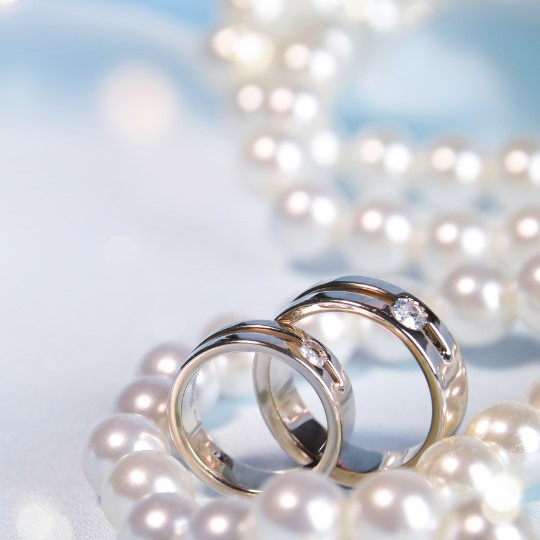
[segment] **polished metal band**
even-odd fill
[[[425,304],[401,288],[377,279],[353,276],[336,279],[321,283],[307,290],[288,306],[275,320],[291,328],[303,318],[321,312],[344,312],[357,314],[374,321],[395,334],[409,349],[421,368],[427,381],[432,401],[432,417],[429,432],[423,444],[406,450],[379,452],[367,450],[346,444],[342,450],[338,463],[332,474],[333,479],[346,486],[354,486],[364,474],[378,470],[414,465],[424,450],[436,441],[453,433],[463,418],[467,400],[467,380],[465,366],[459,349],[447,328]],[[321,451],[317,443],[325,438],[325,428],[315,420],[298,393],[291,378],[275,375],[270,363],[257,358],[254,364],[254,381],[260,408],[266,422],[274,436],[298,463],[304,463],[307,455],[316,461]],[[306,437],[294,430],[297,422],[311,426],[311,433]],[[419,316],[417,321],[407,317],[408,309]]]
[[[305,410],[297,410],[294,406],[282,411],[284,420],[294,440],[309,440],[309,447],[317,450],[312,456],[299,450],[301,464],[322,474],[328,474],[334,469],[341,450],[351,434],[354,424],[355,407],[349,379],[334,356],[325,347],[302,331],[273,321],[249,321],[228,326],[213,334],[199,345],[190,356],[175,377],[169,398],[168,411],[170,430],[174,444],[181,458],[200,479],[218,491],[227,494],[255,495],[260,492],[261,484],[271,475],[275,473],[253,467],[235,460],[218,447],[203,427],[197,409],[195,389],[196,375],[201,367],[219,355],[238,352],[251,352],[256,353],[258,370],[264,374],[274,358],[297,371],[312,385],[323,405],[327,423],[327,430],[313,429],[315,421]],[[259,403],[264,406],[273,399],[269,392],[261,390],[257,396]],[[321,436],[319,440],[312,438],[312,433]],[[286,396],[281,396],[285,404]]]

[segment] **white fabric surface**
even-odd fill
[[[105,540],[114,536],[80,470],[80,452],[90,428],[110,413],[116,395],[132,378],[142,353],[160,341],[172,339],[195,345],[208,321],[226,311],[259,318],[270,318],[293,294],[324,276],[294,273],[268,235],[267,204],[247,192],[239,181],[235,159],[237,143],[221,126],[196,117],[183,106],[175,130],[157,144],[127,146],[108,136],[99,125],[83,121],[72,111],[51,123],[50,108],[22,120],[0,103],[0,272],[0,356],[3,368],[0,380],[0,538],[28,540]],[[357,387],[360,426],[373,443],[419,434],[425,425],[426,394],[413,390],[422,383],[416,369],[361,369],[351,367]],[[540,378],[539,343],[517,337],[498,347],[470,355],[470,414],[494,400],[521,398],[530,382]],[[230,442],[229,451],[256,461],[268,455],[268,439],[253,403],[229,403],[230,419],[216,428],[216,436]],[[400,405],[393,417],[388,416],[380,391]],[[530,506],[540,529],[540,506],[538,501]],[[404,423],[409,431],[394,431]],[[61,102],[53,110],[63,111]]]

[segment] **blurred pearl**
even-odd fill
[[[535,330],[540,330],[540,253],[531,258],[522,268],[518,276],[518,288],[519,314],[523,320]]]
[[[264,104],[265,96],[263,88],[259,84],[253,83],[243,85],[237,89],[235,97],[235,102],[239,110],[246,113],[253,113],[260,110]]]
[[[295,471],[282,475],[276,476],[266,483],[261,494],[256,498],[254,510],[257,536],[258,540],[289,540],[298,539],[337,540],[342,538],[341,524],[342,516],[343,496],[338,486],[328,479],[313,473],[304,471]]]
[[[189,355],[190,351],[186,348],[172,344],[162,344],[149,351],[143,358],[140,368],[139,373],[146,376],[151,375],[157,375],[170,378],[172,379],[176,373],[183,364]]]
[[[294,324],[320,341],[334,353],[342,365],[349,361],[362,339],[358,317],[354,315],[342,313],[325,312],[314,315],[311,315]]]
[[[497,191],[501,202],[506,205],[527,204],[532,200],[537,200],[540,195],[540,146],[537,141],[525,140],[515,142],[502,150],[497,162],[498,172],[498,178]]]
[[[540,409],[540,380],[533,385],[529,391],[527,398],[527,402],[531,404],[537,408]]]
[[[344,233],[348,225],[348,216],[345,203],[337,191],[328,186],[309,185],[305,184],[286,190],[276,202],[273,211],[273,232],[281,247],[285,249],[296,259],[314,257],[329,249]]]
[[[246,145],[244,154],[246,159],[247,171],[245,180],[249,183],[249,187],[262,194],[274,195],[281,190],[296,182],[297,177],[305,171],[308,158],[305,145],[297,136],[282,129],[268,128],[257,133],[249,138]]]
[[[382,540],[387,539],[412,540],[435,539],[442,514],[442,507],[435,490],[423,477],[409,470],[394,470],[380,472],[361,481],[350,495],[348,517],[348,527],[351,540],[356,539]]]
[[[336,133],[328,129],[323,129],[315,132],[310,138],[309,149],[312,162],[319,167],[330,167],[336,165],[341,153],[341,143]]]
[[[355,192],[368,190],[370,193],[377,192],[387,193],[389,187],[400,189],[404,188],[413,174],[415,162],[411,143],[402,135],[386,130],[380,130],[363,133],[355,139],[349,146],[346,159],[349,172],[349,182]]]
[[[232,25],[220,29],[212,36],[211,43],[211,48],[216,56],[232,63],[245,72],[253,74],[263,71],[271,63],[274,53],[274,47],[272,41],[263,33],[254,31],[246,26],[240,25]]]
[[[491,257],[495,249],[495,237],[485,221],[474,214],[459,212],[451,212],[437,218],[427,227],[426,236],[419,262],[425,276],[435,281],[439,281],[445,277],[453,270],[464,263]]]
[[[233,398],[240,398],[248,396],[253,393],[253,367],[254,353],[246,352],[237,352],[218,356],[214,361],[217,365],[222,395]]]
[[[397,203],[382,201],[373,201],[373,202],[361,205],[354,210],[352,227],[346,242],[346,253],[357,272],[361,271],[373,274],[399,271],[407,266],[411,260],[416,240],[414,224],[406,208]]]
[[[517,476],[528,487],[540,481],[540,411],[531,404],[515,401],[504,401],[495,404],[478,413],[471,421],[466,429],[466,434],[489,443],[509,464],[509,471]]]
[[[245,540],[253,538],[253,529],[254,525],[252,516],[249,505],[243,501],[231,499],[218,499],[210,502],[196,512],[190,521],[187,540]]]
[[[185,540],[188,528],[188,522],[196,507],[194,501],[175,493],[156,493],[146,497],[134,506],[118,537],[118,540]]]
[[[303,123],[311,122],[316,119],[320,112],[321,106],[319,98],[314,92],[299,85],[282,84],[272,88],[268,93],[267,106],[268,111],[274,116],[279,118],[284,121],[291,121]]]
[[[474,499],[459,507],[445,519],[444,531],[441,537],[445,540],[531,540],[534,538],[530,525],[525,517],[521,515],[513,520],[494,521],[487,518],[482,508],[482,501]]]
[[[521,210],[513,215],[507,223],[503,232],[504,238],[504,242],[503,247],[507,262],[515,268],[519,268],[527,260],[536,253],[540,253],[540,207],[529,207]]]
[[[441,288],[441,316],[460,345],[473,346],[483,346],[497,341],[505,336],[511,329],[515,319],[516,303],[516,291],[515,283],[503,272],[497,268],[479,263],[468,263],[453,271],[444,281]]]
[[[171,380],[165,377],[159,376],[145,376],[137,379],[127,386],[120,395],[117,402],[116,408],[119,412],[140,414],[152,421],[165,433],[169,434],[167,415],[167,400],[171,385]]]
[[[461,140],[449,140],[439,142],[429,150],[426,160],[426,165],[421,183],[422,193],[433,204],[446,207],[451,206],[458,208],[464,204],[475,199],[481,191],[486,169],[482,155],[465,141]]]
[[[142,416],[133,414],[118,414],[105,419],[93,429],[83,449],[82,462],[83,471],[88,482],[97,493],[101,493],[103,482],[117,462],[126,455],[136,451],[153,450],[169,454],[169,446],[166,438],[156,425]]]
[[[472,493],[481,494],[494,479],[505,472],[505,466],[502,460],[488,444],[480,440],[469,437],[459,436],[453,436],[437,442],[427,449],[420,458],[416,467],[417,472],[423,475],[444,496],[449,498]]]
[[[113,468],[108,478],[104,482],[101,500],[102,508],[111,525],[117,530],[121,528],[136,504],[144,498],[155,493],[177,493],[191,499],[195,497],[195,490],[191,477],[187,471],[177,460],[170,456],[156,451],[143,451],[130,454],[122,458]]]
[[[319,28],[311,29],[304,35],[300,35],[285,46],[282,55],[283,66],[289,73],[288,78],[292,74],[300,77],[307,82],[326,83],[332,81],[346,69],[353,50],[351,38],[341,27],[323,26]]]
[[[203,416],[210,412],[216,404],[219,398],[221,390],[221,371],[219,366],[216,361],[212,361],[203,366],[197,373],[196,383],[196,399],[198,410],[200,415]]]

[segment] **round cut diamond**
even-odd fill
[[[316,367],[322,368],[326,360],[326,356],[324,352],[316,344],[312,342],[304,341],[300,349],[301,354],[304,356],[307,361]]]
[[[395,303],[392,305],[391,310],[393,317],[401,324],[409,329],[420,330],[424,327],[427,321],[427,315],[423,307],[416,301],[410,298],[402,297],[397,299]]]

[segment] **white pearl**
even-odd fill
[[[367,272],[371,274],[377,274],[400,271],[408,265],[411,260],[416,243],[415,226],[407,208],[397,203],[382,201],[373,201],[373,202],[361,205],[354,210],[351,230],[345,244],[346,254],[357,271]]]
[[[134,506],[118,537],[118,540],[185,540],[188,528],[189,519],[197,507],[194,501],[176,493],[155,493],[144,498]]]
[[[118,461],[105,481],[103,487],[101,502],[104,513],[113,527],[118,530],[122,527],[133,508],[140,500],[154,493],[177,493],[188,498],[194,499],[195,489],[190,475],[180,462],[168,455],[154,451],[143,451],[129,454]]]
[[[540,381],[534,383],[532,387],[530,389],[527,396],[527,402],[531,404],[537,408],[540,409]]]
[[[296,259],[304,259],[320,255],[330,248],[336,241],[342,237],[348,226],[348,217],[345,202],[337,191],[329,186],[303,184],[285,191],[276,202],[273,211],[273,221],[272,232],[282,248],[292,255]]]
[[[321,108],[320,100],[316,93],[307,87],[299,85],[285,83],[274,86],[269,90],[266,105],[267,109],[272,116],[279,119],[284,122],[305,124],[313,121],[319,116]]]
[[[342,537],[341,525],[342,519],[343,496],[338,486],[328,479],[313,473],[304,471],[295,471],[281,475],[275,476],[264,485],[262,493],[256,498],[254,510],[257,536],[258,540],[294,540],[298,539],[337,540]]]
[[[254,525],[250,505],[241,500],[227,499],[218,499],[208,503],[197,511],[192,517],[190,521],[188,534],[186,538],[189,540],[247,540],[253,538],[253,531]]]
[[[423,274],[428,278],[434,281],[440,281],[456,268],[465,263],[492,257],[495,250],[495,237],[485,220],[473,214],[455,211],[438,217],[427,227],[419,261]]]
[[[159,376],[145,376],[137,379],[127,386],[122,392],[118,398],[116,408],[119,412],[134,413],[144,416],[152,421],[165,433],[169,433],[167,414],[167,404],[168,396],[171,386],[171,380],[165,377]]]
[[[350,539],[389,540],[393,539],[406,540],[436,539],[442,513],[442,506],[435,490],[423,477],[409,470],[384,471],[368,477],[360,482],[350,495],[347,520]]]
[[[534,141],[523,140],[514,142],[502,150],[497,161],[497,194],[500,201],[505,205],[526,204],[540,197],[540,145]]]
[[[480,152],[464,140],[450,139],[445,141],[441,141],[436,144],[428,151],[425,161],[425,169],[422,174],[421,185],[422,194],[435,206],[439,206],[460,208],[464,204],[472,201],[477,198],[481,191],[486,171],[484,159]]]
[[[518,276],[518,291],[519,313],[522,319],[536,331],[540,331],[540,253],[530,259],[522,268]]]
[[[535,254],[540,252],[540,207],[527,207],[512,215],[508,221],[503,231],[503,247],[506,260],[513,268],[518,268],[531,257]]]
[[[347,181],[353,191],[358,192],[381,195],[386,195],[389,189],[401,191],[408,185],[409,181],[414,174],[416,162],[412,146],[406,136],[388,130],[380,129],[379,130],[362,133],[349,144],[345,156],[347,172],[346,171]]]
[[[516,476],[509,474],[500,474],[492,479],[486,487],[482,496],[483,510],[487,518],[496,521],[509,521],[517,517],[521,510],[521,505],[523,497],[523,488],[522,483]]]
[[[504,401],[495,404],[485,409],[474,416],[466,429],[466,434],[488,443],[508,462],[509,472],[516,475],[528,487],[540,481],[540,411],[532,405],[524,402],[512,401]]]
[[[347,363],[351,358],[362,340],[361,328],[358,323],[359,319],[355,315],[337,312],[324,312],[309,316],[294,324],[324,344],[339,360],[341,364]]]
[[[453,271],[442,283],[440,300],[441,306],[441,316],[460,345],[471,346],[482,346],[495,342],[507,335],[511,329],[515,319],[516,305],[516,289],[515,282],[504,272],[493,266],[489,266],[482,263],[468,263]]]
[[[527,519],[521,515],[510,521],[506,520],[490,520],[485,514],[482,507],[482,501],[477,499],[473,499],[458,508],[446,517],[441,538],[445,540],[531,540],[535,537],[532,534],[532,529]]]
[[[139,372],[142,375],[158,375],[172,379],[188,357],[190,351],[184,347],[171,344],[163,344],[154,348],[147,353],[142,360]]]
[[[481,494],[494,478],[504,473],[506,469],[502,460],[488,444],[480,440],[469,437],[459,436],[453,436],[437,442],[426,450],[417,463],[416,470],[421,474],[447,498],[463,496],[472,493]]]
[[[117,462],[126,455],[136,451],[153,450],[169,454],[169,446],[166,438],[154,423],[142,416],[134,414],[118,414],[105,419],[93,429],[84,447],[82,457],[82,468],[88,482],[97,493],[101,493],[103,482]]]

